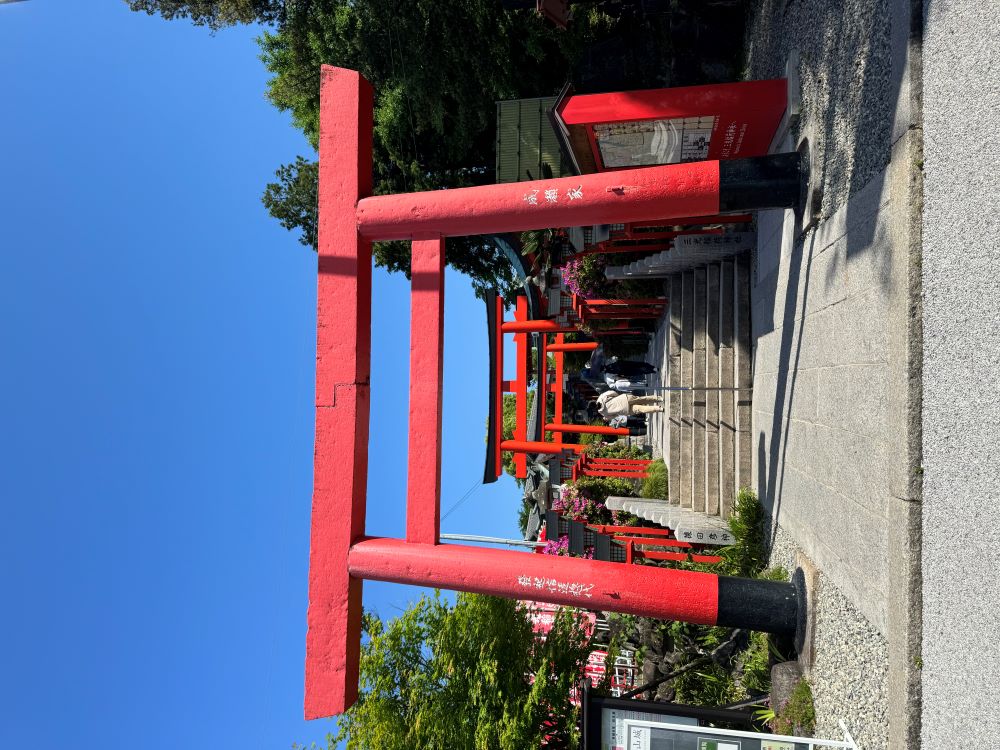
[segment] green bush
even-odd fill
[[[744,486],[737,494],[728,524],[734,537],[734,543],[721,551],[726,574],[745,577],[756,577],[763,571],[767,558],[767,552],[764,528],[765,512],[754,491]]]
[[[594,477],[583,477],[573,482],[566,482],[567,486],[575,490],[587,501],[584,514],[589,522],[595,524],[610,524],[614,521],[622,525],[634,525],[638,523],[638,519],[633,515],[619,511],[615,517],[605,506],[606,499],[611,496],[635,497],[635,489],[632,483],[627,479],[611,477],[606,478]]]
[[[589,433],[579,433],[579,443],[582,444],[595,447],[587,450],[593,455],[595,455],[594,451],[599,450],[603,444],[602,435]],[[605,426],[604,421],[596,420],[588,423],[593,426]]]
[[[771,655],[775,648],[771,645],[769,634],[762,632],[751,632],[750,637],[750,643],[742,657],[743,667],[740,681],[748,697],[769,693],[770,687]]]
[[[668,470],[665,464],[662,460],[658,460],[648,466],[647,472],[649,475],[643,482],[639,493],[640,497],[647,498],[659,498],[665,500],[669,500],[668,489]]]
[[[774,710],[774,717],[769,720],[770,727],[776,734],[803,734],[810,737],[814,734],[816,718],[812,693],[809,683],[803,679],[797,684],[789,698],[783,705]]]
[[[635,487],[628,479],[616,477],[582,477],[573,483],[580,492],[593,501],[603,504],[609,496],[636,497]]]
[[[707,706],[720,706],[743,700],[748,697],[733,679],[732,675],[726,667],[714,662],[709,663],[679,676],[672,682],[676,692],[674,702],[685,704]]]
[[[620,440],[609,444],[595,444],[587,450],[590,456],[604,458],[622,458],[643,459],[650,458],[645,450],[636,446],[626,444]]]

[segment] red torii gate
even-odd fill
[[[568,351],[591,351],[599,345],[595,342],[565,342],[563,330],[574,331],[575,327],[548,320],[529,320],[527,299],[519,295],[515,300],[514,321],[503,321],[504,300],[498,296],[487,300],[487,306],[493,306],[491,337],[493,366],[491,396],[494,402],[489,426],[490,432],[488,443],[490,453],[484,477],[484,483],[493,482],[502,475],[502,452],[513,452],[516,478],[527,477],[527,454],[540,452],[555,453],[583,451],[584,446],[577,444],[562,444],[561,433],[591,433],[623,436],[628,434],[629,429],[566,424],[562,423],[563,401],[562,382],[564,353]],[[539,416],[543,420],[542,439],[547,432],[553,432],[553,442],[546,441],[545,450],[538,450],[541,442],[527,439],[527,399],[529,380],[530,349],[528,335],[539,334],[537,373],[538,387],[536,394]],[[503,440],[503,402],[505,393],[515,393],[515,421],[512,440]],[[513,333],[516,355],[516,374],[513,380],[504,379],[504,335]],[[556,423],[544,423],[549,390],[554,394]],[[548,368],[547,356],[551,353],[555,361],[555,382],[550,386],[546,385]],[[553,343],[547,343],[546,336],[554,330],[559,330]]]
[[[520,231],[547,226],[642,222],[739,210],[796,206],[800,195],[799,155],[789,154],[730,162],[704,161],[530,182],[372,197],[372,89],[370,84],[354,71],[324,66],[321,73],[316,413],[316,429],[305,685],[305,716],[310,719],[343,712],[357,700],[363,579],[424,585],[705,624],[724,624],[778,632],[795,631],[802,611],[795,586],[779,582],[736,579],[701,573],[439,543],[440,509],[444,248],[446,236]],[[374,538],[365,535],[365,516],[370,404],[371,241],[394,239],[412,240],[410,396],[406,540]]]

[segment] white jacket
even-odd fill
[[[619,416],[627,416],[630,412],[629,406],[630,402],[629,395],[618,393],[612,390],[608,390],[598,396],[597,401],[599,414],[606,419],[610,419]]]

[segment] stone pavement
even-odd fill
[[[967,0],[760,0],[753,9],[748,37],[748,78],[781,77],[791,49],[800,53],[802,132],[814,143],[814,166],[823,190],[819,225],[803,233],[790,211],[760,214],[752,281],[754,486],[773,516],[773,564],[815,566],[814,654],[810,669],[820,734],[835,735],[836,719],[845,718],[865,749],[984,747],[1000,735],[1000,614],[1000,524],[998,440],[1000,433],[1000,178],[996,167],[1000,126],[1000,36],[996,4]],[[662,369],[668,364],[669,321],[663,321],[651,354]],[[662,451],[668,433],[663,419],[652,418],[650,440]]]
[[[763,0],[754,10],[748,37],[749,78],[782,77],[791,49],[798,50],[802,97],[801,133],[813,142],[814,170],[823,191],[819,226],[804,233],[791,212],[765,212],[758,216],[758,243],[751,270],[751,327],[753,347],[753,485],[774,519],[774,565],[806,564],[817,568],[814,656],[808,675],[814,684],[820,733],[835,734],[838,719],[846,720],[866,749],[915,747],[919,741],[920,590],[919,585],[920,501],[920,240],[921,138],[919,115],[919,23],[910,16],[910,0]],[[668,330],[662,324],[652,353],[659,367],[667,365]],[[664,446],[664,420],[650,419],[651,440]],[[793,150],[800,133],[790,133],[780,150]]]
[[[803,98],[801,132],[790,136],[807,136],[812,141],[816,177],[823,190],[819,227],[803,234],[790,211],[760,214],[753,288],[755,484],[775,523],[818,569],[821,586],[817,611],[816,662],[812,671],[820,726],[832,730],[835,711],[856,729],[867,747],[917,747],[919,731],[920,349],[919,269],[922,136],[919,117],[919,18],[912,17],[910,0],[801,0],[795,3],[763,2],[750,33],[751,77],[778,76],[791,48],[799,51]],[[854,653],[838,639],[849,628],[857,645]]]

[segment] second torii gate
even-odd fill
[[[358,698],[363,579],[431,586],[705,624],[723,624],[777,632],[795,632],[802,609],[795,585],[780,582],[738,579],[697,572],[655,568],[439,543],[440,510],[444,252],[446,236],[521,231],[540,227],[639,222],[733,211],[796,206],[800,192],[799,158],[796,153],[729,162],[696,162],[522,183],[372,197],[372,87],[357,72],[324,66],[321,73],[316,412],[316,433],[310,559],[305,688],[306,719],[342,713]],[[365,519],[370,399],[371,241],[405,239],[412,241],[410,395],[406,539],[371,538],[365,535]]]

